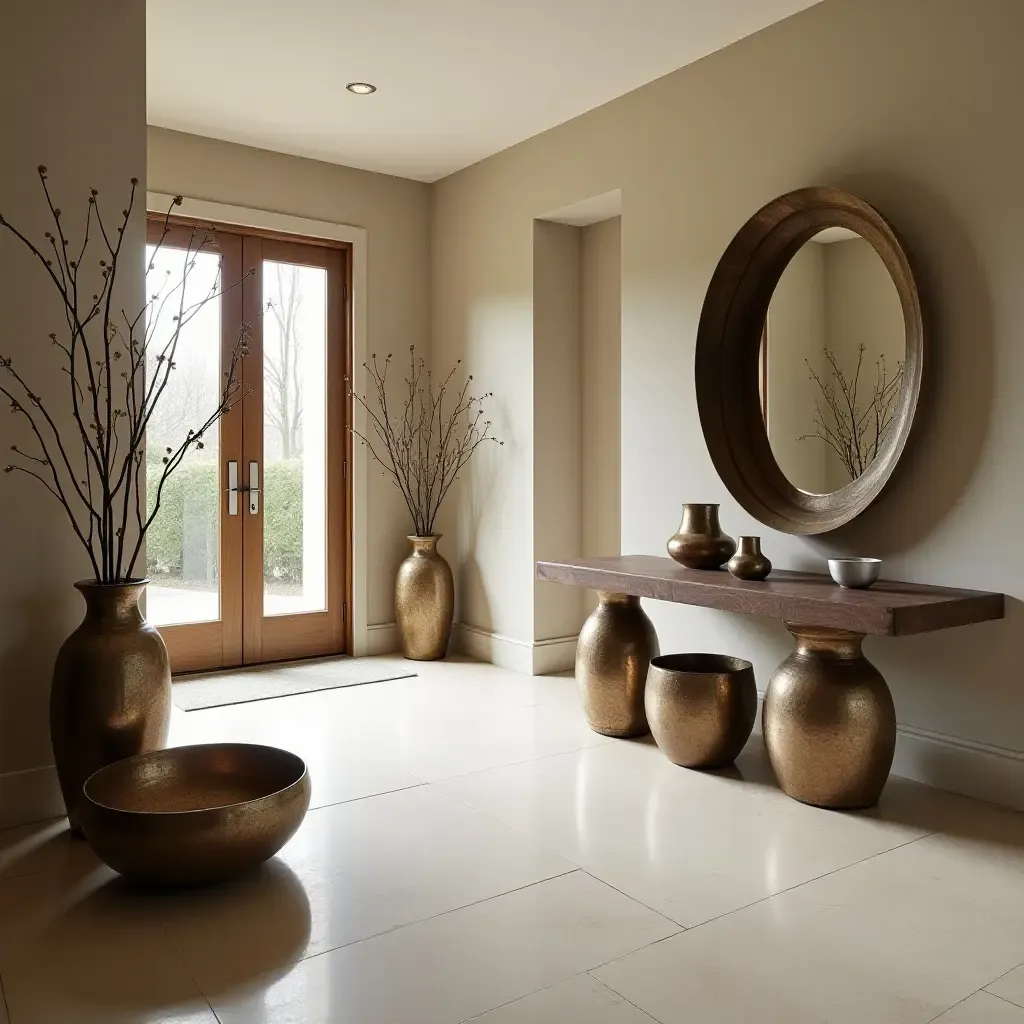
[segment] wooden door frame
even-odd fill
[[[341,582],[327,598],[342,601],[343,621],[328,650],[318,650],[307,656],[321,656],[328,653],[357,654],[355,634],[356,622],[354,565],[356,512],[354,499],[353,444],[353,404],[344,382],[352,378],[355,355],[354,294],[354,242],[247,224],[212,219],[188,210],[168,216],[162,201],[168,197],[147,193],[147,238],[159,239],[166,223],[178,237],[198,226],[212,228],[215,235],[237,239],[241,258],[246,238],[329,249],[340,256],[340,276],[336,277],[331,298],[338,311],[341,357],[332,361],[328,351],[328,409],[333,401],[340,412],[340,438],[327,435],[328,500],[340,517],[341,545],[328,533],[328,560],[344,558]],[[263,300],[252,287],[232,301],[222,315],[241,322],[252,320]],[[240,666],[252,649],[239,636],[229,644],[225,636],[222,667]],[[173,667],[175,672],[188,672],[202,666],[199,652],[183,652]],[[225,266],[224,279],[240,280],[244,274],[244,257],[237,268]],[[225,561],[229,530],[221,530],[221,567]],[[229,424],[227,416],[222,426],[240,432],[245,402],[241,416]],[[220,458],[221,491],[226,487],[224,458]],[[284,653],[275,661],[304,656],[297,653]],[[242,474],[243,454],[238,444],[239,466]],[[240,513],[238,527],[243,530],[244,516]],[[262,475],[264,465],[261,451],[259,458]],[[237,277],[231,277],[229,269],[237,269]],[[233,550],[241,557],[241,543]],[[362,620],[365,608],[358,608]],[[340,468],[334,460],[340,455]]]

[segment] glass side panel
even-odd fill
[[[146,371],[147,386],[157,378],[160,356],[173,354],[174,365],[146,433],[146,502],[149,515],[160,504],[146,538],[147,572],[151,582],[147,592],[147,618],[156,626],[214,621],[220,618],[219,513],[219,427],[214,427],[204,439],[202,451],[192,446],[177,469],[161,484],[169,449],[176,453],[191,429],[198,429],[217,408],[221,390],[221,299],[210,299],[182,328],[173,342],[186,257],[183,249],[147,246],[147,296],[161,296],[151,306],[151,318],[164,297],[177,288],[156,318],[147,352]],[[210,295],[219,286],[220,256],[212,252],[197,253],[183,289],[185,310]]]
[[[327,272],[320,268],[264,260],[263,266],[264,450],[263,500],[264,522],[264,615],[280,615],[326,610],[327,525],[326,406],[327,348]]]

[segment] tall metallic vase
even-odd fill
[[[83,784],[92,773],[109,764],[137,754],[162,748],[166,743],[171,711],[171,686],[169,658],[161,635],[144,618],[137,604],[148,580],[114,585],[83,581],[74,584],[86,601],[86,617],[60,648],[54,669],[50,701],[50,734],[57,771],[72,831],[79,832],[78,806]]]
[[[454,612],[454,583],[450,566],[437,550],[440,535],[427,536],[409,536],[413,551],[401,564],[396,581],[395,596],[396,618],[403,654],[407,659],[423,661],[443,659],[446,654],[452,627]]]
[[[580,633],[576,654],[575,673],[588,723],[596,733],[621,738],[642,735],[649,731],[645,708],[645,687],[651,659],[659,654],[658,638],[653,625],[643,610],[638,597],[600,592],[598,606],[586,621]]]

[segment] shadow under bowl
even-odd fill
[[[651,661],[645,689],[645,708],[652,734],[660,749],[677,765],[692,768],[720,768],[732,764],[751,734],[757,711],[757,692],[752,664],[748,661],[726,655],[691,653],[659,656]]]
[[[298,829],[310,805],[311,783],[304,761],[293,753],[269,746],[235,743],[217,743],[178,747],[145,753],[111,764],[94,773],[84,784],[80,818],[86,837],[97,855],[113,869],[133,880],[158,885],[196,885],[219,881],[246,871],[272,857]]]
[[[881,559],[868,557],[849,557],[847,558],[832,558],[828,560],[829,571],[833,580],[843,588],[860,589],[869,587],[878,579],[882,563]]]

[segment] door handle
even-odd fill
[[[227,476],[228,514],[234,516],[238,514],[238,494],[239,490],[238,481],[238,465],[237,461],[229,461],[227,464]]]
[[[249,512],[251,516],[259,513],[259,496],[260,492],[259,479],[259,464],[255,461],[250,461],[249,466],[249,483],[246,489],[249,497]]]

